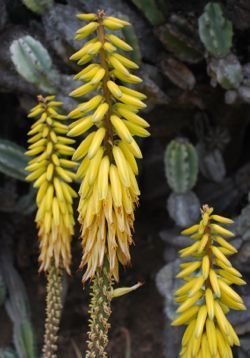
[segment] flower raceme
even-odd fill
[[[146,128],[150,125],[138,115],[138,111],[147,106],[142,102],[147,96],[127,86],[143,81],[129,71],[139,67],[121,52],[132,51],[131,46],[110,31],[119,30],[130,23],[113,17],[106,17],[102,10],[96,14],[80,14],[77,18],[90,22],[76,32],[76,39],[80,40],[92,36],[81,49],[70,57],[80,65],[85,65],[85,68],[78,73],[75,78],[85,83],[70,94],[74,97],[92,96],[90,99],[80,104],[69,114],[70,118],[75,120],[70,126],[69,137],[86,135],[73,155],[73,159],[81,162],[77,172],[77,177],[83,181],[80,188],[79,218],[82,228],[81,234],[83,250],[82,267],[88,265],[82,281],[93,277],[98,267],[102,267],[105,255],[108,259],[111,275],[118,281],[118,270],[119,262],[124,265],[130,262],[129,247],[132,243],[132,232],[134,217],[134,209],[140,193],[136,179],[138,172],[136,158],[143,158],[140,149],[133,136],[146,137],[150,134]]]
[[[70,265],[71,257],[70,244],[73,233],[74,220],[73,215],[72,204],[73,198],[78,195],[69,184],[76,177],[72,170],[77,164],[65,157],[72,156],[74,150],[70,145],[74,143],[74,140],[66,137],[68,130],[67,125],[63,123],[67,117],[57,112],[57,108],[61,108],[61,102],[56,101],[54,96],[49,96],[45,98],[38,96],[39,103],[30,111],[28,118],[33,118],[39,117],[32,126],[28,134],[30,138],[28,141],[30,144],[26,155],[32,157],[26,170],[31,172],[26,178],[27,181],[34,181],[33,187],[38,188],[36,200],[38,208],[35,220],[39,229],[40,249],[40,270],[48,270],[53,260],[57,268],[62,266],[70,273]]]
[[[245,284],[239,271],[233,268],[227,257],[238,251],[225,239],[233,237],[233,233],[220,225],[232,224],[232,220],[218,215],[213,215],[213,209],[204,204],[202,211],[202,218],[199,224],[193,226],[183,231],[182,234],[190,236],[193,242],[191,246],[180,250],[180,257],[186,257],[191,256],[192,260],[180,264],[181,269],[176,278],[181,278],[186,282],[175,292],[176,300],[180,305],[177,310],[178,316],[171,324],[175,326],[182,325],[187,325],[182,340],[182,348],[180,356],[186,358],[193,357],[210,358],[214,357],[229,358],[233,357],[231,346],[240,344],[236,333],[226,316],[230,309],[239,310],[245,310],[246,308],[240,296],[233,290],[232,285],[243,285]]]

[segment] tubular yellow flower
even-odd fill
[[[202,217],[200,223],[182,231],[183,235],[190,236],[194,243],[190,246],[180,251],[181,257],[192,256],[193,260],[180,264],[181,270],[177,276],[185,280],[185,283],[175,292],[176,302],[181,303],[177,310],[178,316],[171,324],[175,326],[182,325],[187,325],[182,341],[181,357],[187,358],[197,356],[210,358],[217,357],[233,357],[231,347],[234,345],[239,345],[239,340],[233,328],[229,322],[226,316],[230,309],[241,310],[245,310],[246,308],[240,296],[230,287],[234,284],[241,285],[246,283],[241,279],[241,275],[237,270],[233,268],[226,256],[238,251],[224,239],[229,238],[234,236],[232,232],[226,229],[222,225],[231,224],[233,221],[218,215],[213,215],[213,209],[204,204],[201,211]],[[229,252],[225,252],[225,247]]]
[[[70,94],[74,97],[80,97],[96,89],[95,97],[79,105],[68,116],[75,121],[70,124],[69,136],[77,136],[86,133],[86,137],[82,141],[73,156],[73,160],[82,160],[76,176],[83,181],[80,188],[79,219],[82,229],[81,233],[83,252],[81,267],[88,266],[82,279],[85,281],[94,276],[98,269],[102,267],[106,257],[111,277],[118,280],[119,264],[125,265],[130,262],[130,256],[129,247],[132,243],[132,233],[134,217],[134,209],[138,202],[139,190],[135,177],[138,173],[136,158],[142,157],[139,147],[135,141],[134,136],[146,137],[150,134],[146,129],[149,125],[145,120],[136,114],[140,109],[146,107],[142,101],[147,97],[145,95],[124,85],[120,85],[120,81],[127,83],[134,83],[141,82],[140,78],[133,75],[129,70],[138,68],[137,64],[118,52],[118,48],[124,51],[131,51],[132,49],[126,42],[115,35],[109,34],[110,30],[119,30],[130,23],[113,17],[106,17],[103,11],[98,11],[97,15],[89,14],[78,15],[78,18],[90,22],[78,31],[76,38],[81,39],[92,33],[92,38],[78,51],[70,58],[81,64],[86,64],[86,68],[74,77],[85,83]],[[87,133],[88,129],[92,133]]]
[[[74,149],[70,145],[75,141],[66,137],[68,130],[68,126],[62,122],[68,117],[57,113],[57,107],[61,108],[61,102],[55,101],[55,96],[49,96],[45,98],[38,96],[39,104],[30,111],[28,118],[40,117],[33,124],[29,133],[30,137],[29,141],[30,145],[26,155],[33,157],[30,161],[27,169],[30,173],[25,179],[29,181],[34,181],[34,185],[38,190],[36,199],[38,208],[36,218],[40,243],[40,270],[48,271],[52,263],[58,268],[63,267],[69,274],[70,270],[71,253],[70,248],[71,238],[73,234],[74,219],[72,213],[72,198],[78,196],[69,184],[75,176],[71,169],[77,164],[64,158],[70,156],[74,153]]]

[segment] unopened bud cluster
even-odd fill
[[[76,192],[71,188],[70,184],[76,175],[71,170],[77,165],[73,161],[66,158],[73,155],[74,150],[71,146],[74,140],[66,137],[68,130],[68,126],[64,123],[67,117],[59,113],[58,110],[62,106],[61,102],[56,101],[54,96],[49,96],[45,98],[38,96],[39,103],[30,111],[29,118],[37,118],[28,134],[30,136],[29,143],[29,149],[25,154],[32,157],[26,170],[32,172],[27,176],[26,180],[34,182],[33,186],[38,189],[36,200],[38,208],[36,216],[36,221],[39,231],[38,233],[40,241],[40,253],[39,260],[41,264],[39,269],[47,271],[53,261],[56,267],[63,266],[69,273],[70,269],[71,253],[70,246],[74,223],[72,204],[73,198],[77,196]]]
[[[90,36],[89,40],[70,58],[80,65],[87,65],[74,77],[85,83],[70,94],[74,97],[80,97],[91,94],[92,98],[80,104],[68,116],[75,120],[70,126],[69,137],[86,135],[73,155],[73,159],[81,162],[77,172],[77,177],[83,181],[80,188],[79,219],[82,226],[82,241],[83,251],[82,266],[88,265],[83,280],[93,277],[98,267],[102,267],[105,255],[107,256],[111,272],[114,278],[118,281],[118,274],[119,262],[124,265],[130,261],[129,247],[132,243],[132,233],[134,218],[134,209],[140,193],[137,183],[136,177],[138,170],[136,158],[142,158],[141,151],[133,136],[145,137],[149,135],[147,129],[148,123],[138,115],[138,111],[146,105],[141,101],[147,97],[143,94],[127,86],[131,84],[142,82],[140,78],[134,75],[130,71],[138,68],[137,64],[119,52],[129,51],[133,50],[126,42],[110,32],[121,29],[130,23],[116,18],[106,16],[102,10],[95,14],[80,14],[77,18],[90,22],[76,32],[76,39],[80,40]],[[125,82],[126,86],[120,84]]]
[[[181,270],[176,278],[182,278],[185,282],[176,292],[176,302],[180,303],[177,310],[178,316],[172,323],[173,326],[187,325],[182,340],[182,348],[180,356],[185,358],[194,357],[204,357],[229,358],[233,357],[231,346],[240,345],[238,336],[226,316],[230,309],[239,310],[245,310],[246,308],[241,298],[233,289],[231,285],[243,285],[245,284],[239,271],[232,267],[228,257],[238,251],[226,240],[234,236],[232,232],[225,228],[224,225],[231,224],[233,220],[217,215],[213,214],[213,209],[204,204],[202,211],[202,218],[199,224],[192,226],[181,233],[189,236],[193,242],[189,247],[180,250],[180,257],[190,257],[190,260],[180,264]]]

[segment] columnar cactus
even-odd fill
[[[198,158],[196,150],[191,143],[190,143],[185,139],[179,138],[171,141],[167,146],[164,159],[165,163],[165,171],[168,183],[171,188],[175,193],[180,194],[184,193],[192,189],[195,184],[197,180],[198,170]]]
[[[48,52],[41,43],[30,36],[25,36],[15,40],[14,40],[10,47],[11,58],[13,62],[18,73],[29,82],[37,85],[40,90],[45,91],[49,93],[54,93],[56,88],[56,84],[58,80],[58,73],[53,67],[52,61],[50,56]]]
[[[186,325],[182,341],[181,357],[225,357],[229,358],[233,357],[231,347],[235,345],[240,345],[239,339],[234,329],[228,320],[226,316],[230,309],[239,310],[245,310],[246,308],[241,298],[234,290],[231,285],[244,285],[245,283],[240,272],[233,268],[227,257],[238,251],[226,240],[234,236],[234,234],[222,225],[232,224],[232,220],[218,215],[213,214],[213,209],[204,204],[201,211],[202,218],[200,223],[184,230],[181,234],[190,236],[192,244],[184,249],[180,250],[180,257],[185,258],[190,257],[189,261],[180,264],[181,270],[176,277],[182,279],[186,282],[175,292],[176,301],[179,305],[177,318],[172,323],[173,326]]]
[[[221,4],[214,2],[206,4],[204,13],[200,16],[199,21],[199,32],[200,38],[209,54],[215,57],[222,57],[226,56],[229,52],[232,45],[232,37],[233,35],[232,24],[229,20],[224,18],[222,9]]]
[[[132,233],[134,218],[134,209],[137,204],[140,193],[136,179],[138,172],[136,158],[142,158],[142,153],[133,136],[145,137],[149,135],[147,129],[148,123],[138,115],[138,111],[146,106],[142,101],[147,96],[127,86],[120,83],[131,84],[141,83],[141,79],[130,72],[130,70],[137,69],[138,65],[122,54],[119,50],[128,51],[132,50],[131,46],[111,32],[129,25],[127,21],[105,15],[104,11],[100,10],[97,14],[79,14],[79,18],[90,22],[76,32],[76,38],[80,40],[92,35],[91,39],[78,51],[70,58],[80,65],[88,65],[74,77],[85,83],[70,94],[74,97],[82,97],[95,91],[93,97],[82,103],[70,113],[69,117],[75,120],[70,126],[69,136],[79,136],[83,134],[87,134],[73,155],[73,160],[82,160],[77,172],[77,177],[81,180],[79,205],[78,207],[83,252],[81,267],[86,267],[83,282],[93,277],[88,349],[86,357],[106,357],[107,333],[109,326],[108,321],[111,311],[110,307],[112,282],[113,278],[118,281],[119,277],[119,264],[125,265],[130,262],[130,252],[129,248],[132,243]]]

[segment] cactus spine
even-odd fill
[[[198,173],[198,158],[197,153],[193,145],[185,139],[180,138],[171,141],[167,147],[165,154],[165,171],[168,183],[171,188],[175,193],[180,194],[184,193],[192,189],[196,182]]]
[[[232,45],[232,37],[233,35],[232,24],[229,20],[224,18],[222,8],[220,4],[215,2],[213,2],[206,4],[204,13],[200,16],[199,21],[199,32],[200,38],[209,54],[218,57],[222,57],[226,56],[229,52]]]

